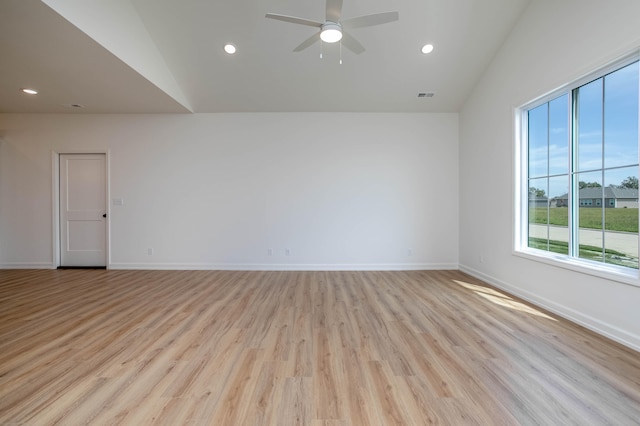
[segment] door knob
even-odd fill
[[[102,215],[103,218],[106,218],[107,216],[106,212],[105,214]]]

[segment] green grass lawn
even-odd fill
[[[604,259],[602,248],[588,245],[579,245],[579,257],[585,259],[638,269],[638,259],[628,257],[623,253],[609,249],[604,249]],[[568,254],[568,243],[566,242],[551,240],[529,237],[529,247],[562,254]]]
[[[638,232],[638,208],[605,208],[605,229],[611,231]],[[602,229],[602,208],[579,208],[579,228]],[[549,218],[549,225],[568,226],[568,208],[548,208]],[[547,224],[547,208],[529,208],[529,223]]]

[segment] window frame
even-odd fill
[[[576,122],[573,91],[587,84],[640,60],[640,51],[636,50],[631,54],[622,57],[542,96],[514,109],[515,156],[514,161],[515,181],[514,194],[514,224],[513,253],[521,257],[570,270],[640,287],[640,270],[571,256],[571,252],[577,253],[579,243],[575,237],[577,230],[574,223],[575,211],[578,207],[579,200],[571,199],[578,189],[576,180],[571,177],[575,172]],[[570,196],[568,204],[568,228],[570,236],[569,241],[573,246],[568,255],[528,247],[529,184],[528,131],[528,112],[567,93],[570,105],[568,129],[570,133],[569,138],[568,167]],[[599,208],[605,208],[607,204],[605,200]],[[640,131],[637,142],[640,148]],[[640,123],[640,110],[638,123]],[[640,89],[638,95],[640,100]]]

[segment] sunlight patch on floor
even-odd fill
[[[536,309],[521,302],[514,300],[509,296],[491,288],[456,280],[452,280],[457,284],[474,292],[489,301],[500,306],[537,316],[554,321],[556,320],[543,312]]]

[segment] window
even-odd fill
[[[519,241],[517,250],[542,257],[572,262],[579,267],[601,268],[603,264],[621,272],[638,268],[638,166],[640,74],[637,56],[612,66],[521,109],[521,165],[520,169],[523,195],[520,205]]]

